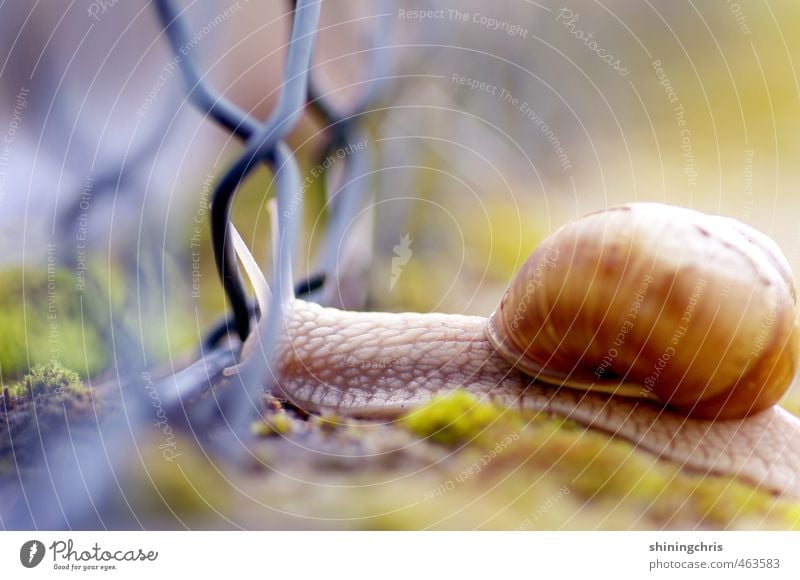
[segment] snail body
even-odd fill
[[[588,215],[556,231],[537,248],[510,285],[497,310],[489,318],[433,313],[347,312],[293,299],[285,306],[283,337],[273,355],[271,383],[277,394],[310,411],[331,411],[344,416],[385,419],[399,416],[435,396],[462,388],[503,405],[561,414],[583,424],[627,438],[643,448],[697,470],[738,476],[755,484],[800,497],[800,420],[774,405],[793,379],[797,363],[798,336],[794,284],[787,262],[771,239],[735,221],[656,204],[633,204]],[[243,360],[259,351],[253,341],[243,347]]]

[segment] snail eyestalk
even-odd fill
[[[270,350],[270,377],[262,377],[282,396],[308,411],[377,419],[395,418],[436,397],[459,388],[504,405],[563,415],[579,423],[621,436],[660,456],[680,462],[689,469],[736,476],[760,486],[800,497],[800,420],[774,405],[792,381],[797,363],[797,329],[794,284],[783,256],[768,238],[732,221],[657,204],[634,204],[586,216],[556,231],[537,249],[512,282],[496,312],[490,318],[444,314],[348,312],[293,299],[283,304],[280,339]],[[243,356],[263,356],[256,350]]]

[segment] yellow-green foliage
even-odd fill
[[[420,527],[471,528],[476,526],[505,529],[655,529],[659,528],[744,529],[800,529],[800,504],[733,478],[689,472],[676,463],[661,460],[625,440],[579,426],[571,422],[544,414],[532,415],[483,403],[467,393],[459,392],[439,398],[404,418],[403,425],[420,437],[445,443],[476,442],[435,462],[418,482],[419,489],[406,491],[421,496],[420,509],[403,509],[377,527],[415,528]]]
[[[79,396],[85,393],[86,389],[77,373],[56,363],[51,363],[44,365],[36,365],[29,374],[25,375],[21,381],[9,389],[11,396],[15,398],[35,398],[46,397],[62,392],[70,395]]]
[[[8,387],[8,399],[4,396],[0,401],[0,460],[8,455],[13,447],[16,463],[23,464],[32,459],[27,452],[33,448],[40,447],[47,437],[61,437],[68,425],[73,434],[78,427],[95,423],[102,407],[89,388],[83,385],[78,374],[55,363],[38,365],[18,383]]]
[[[335,414],[326,414],[324,415],[315,415],[309,418],[309,423],[313,428],[317,428],[319,431],[326,432],[332,432],[344,427],[348,426],[347,420]]]
[[[260,437],[281,436],[291,435],[296,429],[295,421],[283,411],[278,412],[267,415],[260,420],[253,423],[251,429],[253,434]]]
[[[434,397],[430,402],[406,416],[403,422],[406,428],[420,437],[429,438],[439,443],[450,444],[469,442],[479,439],[486,429],[498,420],[504,411],[490,404],[479,401],[474,395],[462,390],[457,390],[448,395]]]
[[[21,376],[33,366],[57,359],[66,366],[90,373],[98,371],[105,365],[108,355],[98,325],[91,323],[86,303],[82,313],[80,295],[75,289],[75,277],[65,270],[56,270],[48,275],[46,266],[36,269],[13,269],[0,273],[0,368],[5,379]]]
[[[37,365],[17,383],[9,388],[13,408],[14,420],[17,428],[23,426],[26,418],[35,417],[40,429],[46,430],[52,426],[48,424],[52,418],[58,425],[63,421],[65,412],[69,421],[95,420],[101,401],[95,399],[88,387],[84,385],[77,373],[53,362],[42,365]]]
[[[794,502],[777,500],[772,494],[731,478],[689,473],[674,463],[660,460],[625,441],[589,430],[558,428],[544,433],[535,429],[525,437],[516,455],[505,458],[509,461],[530,461],[538,470],[546,470],[548,478],[556,478],[572,492],[571,499],[580,502],[574,507],[579,510],[581,505],[600,506],[612,521],[619,520],[618,515],[640,512],[643,522],[632,520],[630,525],[639,527],[653,521],[672,526],[728,527],[738,520],[772,520],[773,524],[783,522],[779,527],[790,527],[799,525],[797,506]]]

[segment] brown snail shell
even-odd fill
[[[705,418],[743,417],[774,405],[789,387],[797,369],[799,339],[795,286],[789,265],[776,244],[765,235],[733,219],[706,215],[693,210],[654,203],[635,203],[590,214],[560,228],[543,241],[513,280],[487,327],[488,339],[503,357],[534,378],[556,385],[654,399],[688,415]]]

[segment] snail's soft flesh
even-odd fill
[[[548,237],[521,269],[491,319],[463,315],[341,311],[294,299],[285,306],[282,341],[272,355],[270,384],[277,394],[312,412],[332,411],[344,416],[390,420],[437,396],[461,387],[504,406],[561,414],[587,426],[626,438],[642,448],[697,471],[735,476],[761,487],[800,497],[800,420],[774,404],[792,381],[797,363],[798,336],[793,279],[785,259],[771,239],[735,221],[659,204],[633,204],[592,214],[567,225]],[[260,352],[256,337],[243,348],[243,359]],[[657,381],[647,381],[657,368]],[[628,333],[619,334],[628,319]]]

